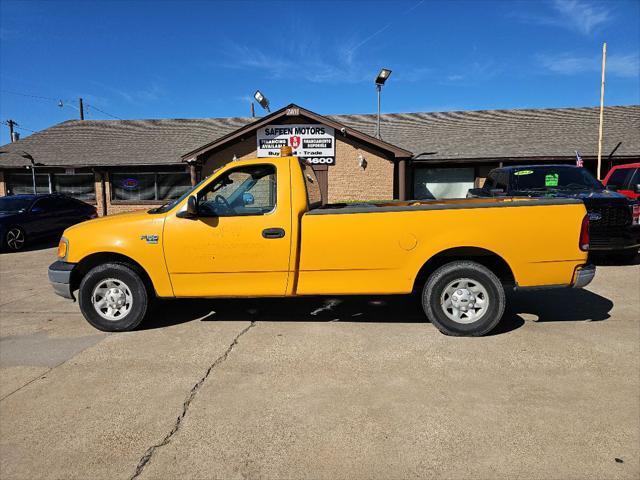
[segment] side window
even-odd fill
[[[619,169],[614,171],[608,181],[608,185],[615,186],[625,190],[626,185],[626,181],[627,177],[631,171],[631,169]]]
[[[491,172],[485,181],[483,188],[484,189],[488,191],[494,188],[495,188],[496,180],[496,175],[498,175],[494,172]]]
[[[198,213],[203,216],[216,216],[221,217],[263,215],[275,210],[277,194],[276,169],[273,165],[254,165],[231,170],[218,178],[198,194]]]
[[[627,189],[632,190],[634,190],[636,185],[640,184],[640,168],[636,168],[634,172],[629,181],[629,185],[628,185]]]
[[[320,186],[315,172],[311,166],[304,163],[300,162],[304,181],[307,194],[308,206],[310,210],[318,207],[322,205],[322,196]]]
[[[507,173],[501,173],[497,176],[496,183],[496,184],[494,188],[499,189],[503,189],[506,193],[508,189],[508,180],[509,174]]]
[[[80,205],[73,200],[69,198],[58,198],[57,201],[58,208],[64,210],[73,210],[79,208]]]
[[[52,198],[42,198],[35,202],[32,208],[33,211],[43,213],[48,213],[53,211],[57,209],[56,201]]]

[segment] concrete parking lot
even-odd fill
[[[53,248],[0,256],[0,479],[220,478],[324,478],[558,478],[640,478],[640,266],[603,266],[589,289],[513,294],[499,330],[484,338],[453,338],[440,335],[407,297],[267,300],[166,301],[157,305],[143,330],[110,335],[95,330],[84,321],[76,305],[54,295],[47,283],[46,267],[55,259]]]

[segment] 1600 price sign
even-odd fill
[[[301,157],[300,159],[307,162],[308,163],[314,165],[335,165],[335,157]]]

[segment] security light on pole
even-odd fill
[[[254,95],[255,100],[259,103],[261,107],[270,113],[269,102],[269,100],[258,90],[257,89]]]
[[[382,68],[379,73],[375,80],[376,87],[377,93],[377,128],[376,134],[377,138],[381,139],[380,124],[381,102],[381,93],[382,87],[390,76],[392,72],[390,69]]]

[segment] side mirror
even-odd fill
[[[255,201],[254,195],[248,192],[245,192],[242,197],[243,203],[246,207],[248,205],[252,205],[256,202]]]
[[[615,192],[618,190],[618,186],[616,185],[607,185],[606,187],[606,191],[607,190]]]
[[[186,210],[181,211],[177,213],[177,217],[182,218],[197,218],[198,214],[197,205],[197,201],[196,197],[192,195],[188,197],[186,206]]]

